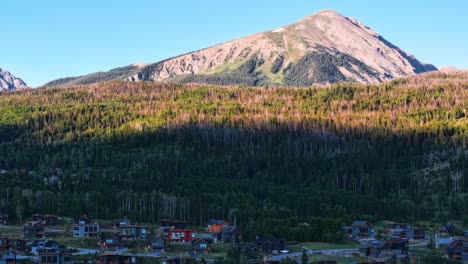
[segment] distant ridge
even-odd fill
[[[189,53],[149,65],[136,64],[106,72],[101,72],[79,77],[66,78],[47,83],[51,85],[86,84],[110,80],[151,81],[216,84],[225,85],[233,84],[306,86],[316,84],[327,84],[345,81],[364,83],[377,83],[394,78],[438,70],[435,66],[418,61],[415,57],[396,46],[354,18],[345,17],[332,10],[323,10],[302,19],[295,23],[269,31],[255,34],[201,50]]]

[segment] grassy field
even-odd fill
[[[316,250],[337,249],[341,249],[356,248],[360,247],[358,243],[349,242],[345,242],[341,244],[322,243],[320,242],[304,242],[306,243],[301,243],[293,245],[288,245],[286,246],[289,250],[299,252],[303,251],[305,247],[306,248],[312,250]]]

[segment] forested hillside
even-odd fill
[[[163,217],[183,218],[195,225],[205,225],[209,217],[228,218],[241,226],[245,239],[252,239],[256,234],[274,235],[293,240],[338,241],[341,237],[338,231],[343,223],[359,218],[374,220],[443,220],[465,217],[468,213],[468,121],[466,115],[468,104],[468,74],[449,75],[432,73],[376,85],[340,84],[329,87],[285,88],[217,87],[213,86],[118,82],[60,88],[46,88],[0,94],[0,206],[18,220],[35,212],[53,213],[75,217],[86,212],[95,218],[110,219],[126,215],[139,221],[156,222]],[[307,227],[298,223],[312,224]]]

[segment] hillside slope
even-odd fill
[[[394,78],[438,70],[433,66],[419,62],[416,58],[386,40],[381,36],[355,19],[345,17],[332,10],[325,10],[316,13],[293,24],[270,31],[259,33],[194,52],[172,58],[143,67],[132,74],[128,74],[125,79],[131,81],[162,81],[222,84],[246,84],[251,85],[274,84],[293,86],[300,86],[316,84],[328,84],[343,81],[349,81],[361,83],[376,83]],[[60,84],[84,84],[90,82],[81,82],[74,79],[69,82],[60,82]],[[124,75],[118,76],[121,80]]]

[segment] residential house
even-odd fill
[[[17,258],[17,255],[13,250],[9,249],[1,251],[0,252],[0,264],[19,264],[23,262]]]
[[[391,223],[386,226],[387,228],[391,230],[398,229],[411,229],[412,227],[412,225],[408,223],[403,223],[393,222],[395,223]]]
[[[163,235],[168,235],[170,229],[185,229],[187,223],[184,221],[178,220],[174,220],[164,219],[160,221],[161,229],[161,233],[165,234]]]
[[[7,213],[2,212],[1,214],[0,212],[0,225],[7,225],[8,220],[9,216]]]
[[[39,263],[42,264],[72,264],[72,255],[71,253],[51,252],[47,252],[49,253],[43,252],[45,253],[39,253]]]
[[[344,227],[345,234],[346,234],[351,237],[356,239],[363,238],[374,238],[375,234],[375,232],[374,225],[366,221],[354,221],[351,226],[348,226]]]
[[[122,226],[131,226],[133,224],[132,221],[125,216],[121,219],[116,220],[115,224],[115,228],[117,228],[117,229],[121,227]]]
[[[229,222],[224,220],[220,220],[210,219],[208,222],[208,232],[209,232],[213,233],[222,231],[223,227],[229,225]]]
[[[8,249],[13,249],[11,250],[25,252],[27,248],[27,241],[20,239],[0,238],[0,251],[4,251]]]
[[[171,242],[183,242],[187,243],[190,242],[196,238],[196,231],[194,230],[176,229],[172,229],[168,231],[168,241]]]
[[[457,229],[455,225],[450,223],[442,224],[438,231],[440,236],[454,236],[455,234],[456,229]]]
[[[282,250],[284,249],[284,241],[280,239],[268,238],[257,237],[257,238],[254,243],[255,249],[255,251],[260,252],[264,252],[277,253]]]
[[[120,226],[118,230],[118,231],[122,237],[126,238],[139,239],[145,240],[148,235],[150,234],[149,229],[147,226],[133,225],[129,225],[127,226]]]
[[[40,222],[43,226],[57,226],[58,224],[58,218],[56,215],[46,214],[34,214],[32,217],[32,221],[36,222]]]
[[[73,226],[73,237],[97,237],[100,231],[100,227],[99,224],[95,223],[91,218],[86,215],[83,216],[77,220]]]
[[[137,257],[133,255],[121,254],[104,254],[99,257],[98,264],[137,264],[138,262]]]
[[[22,252],[26,252],[28,249],[27,241],[22,239],[21,239],[12,238],[8,239],[8,247],[13,250],[16,251]]]
[[[181,263],[181,259],[179,258],[174,257],[170,258],[165,258],[160,260],[160,264],[179,264]]]
[[[239,237],[240,235],[240,231],[238,227],[236,226],[231,226],[227,225],[222,228],[221,239],[224,243],[229,243],[235,241],[235,239]]]
[[[386,241],[380,240],[373,241],[364,245],[359,248],[360,253],[370,257],[376,258],[380,257],[385,250],[386,252],[390,251],[392,255],[407,255],[409,250],[409,241],[406,239],[396,238],[392,238]]]
[[[59,253],[61,249],[61,246],[56,241],[52,240],[35,240],[31,245],[31,253],[37,255],[41,253]]]
[[[192,246],[189,252],[191,256],[197,256],[209,253],[212,251],[212,246],[214,242],[215,241],[211,238],[199,238],[192,241]]]
[[[28,222],[27,224],[23,226],[24,233],[24,237],[27,238],[43,238],[45,235],[45,230],[43,225],[39,222]]]
[[[456,240],[451,243],[447,248],[446,250],[448,257],[457,260],[464,261],[468,261],[468,240],[464,239],[459,239],[461,240]]]
[[[151,236],[147,238],[146,249],[147,252],[159,252],[161,253],[165,251],[166,247],[166,241],[161,238],[162,237],[156,236]]]
[[[116,250],[121,249],[125,247],[125,243],[123,241],[122,243],[122,238],[119,234],[115,234],[115,233],[107,236],[102,239],[101,238],[100,245],[102,250],[110,250],[108,249]]]
[[[392,233],[392,236],[395,237],[407,239],[414,239],[416,240],[425,239],[426,235],[425,234],[425,230],[424,228],[410,227],[412,228],[404,229],[394,229]]]

